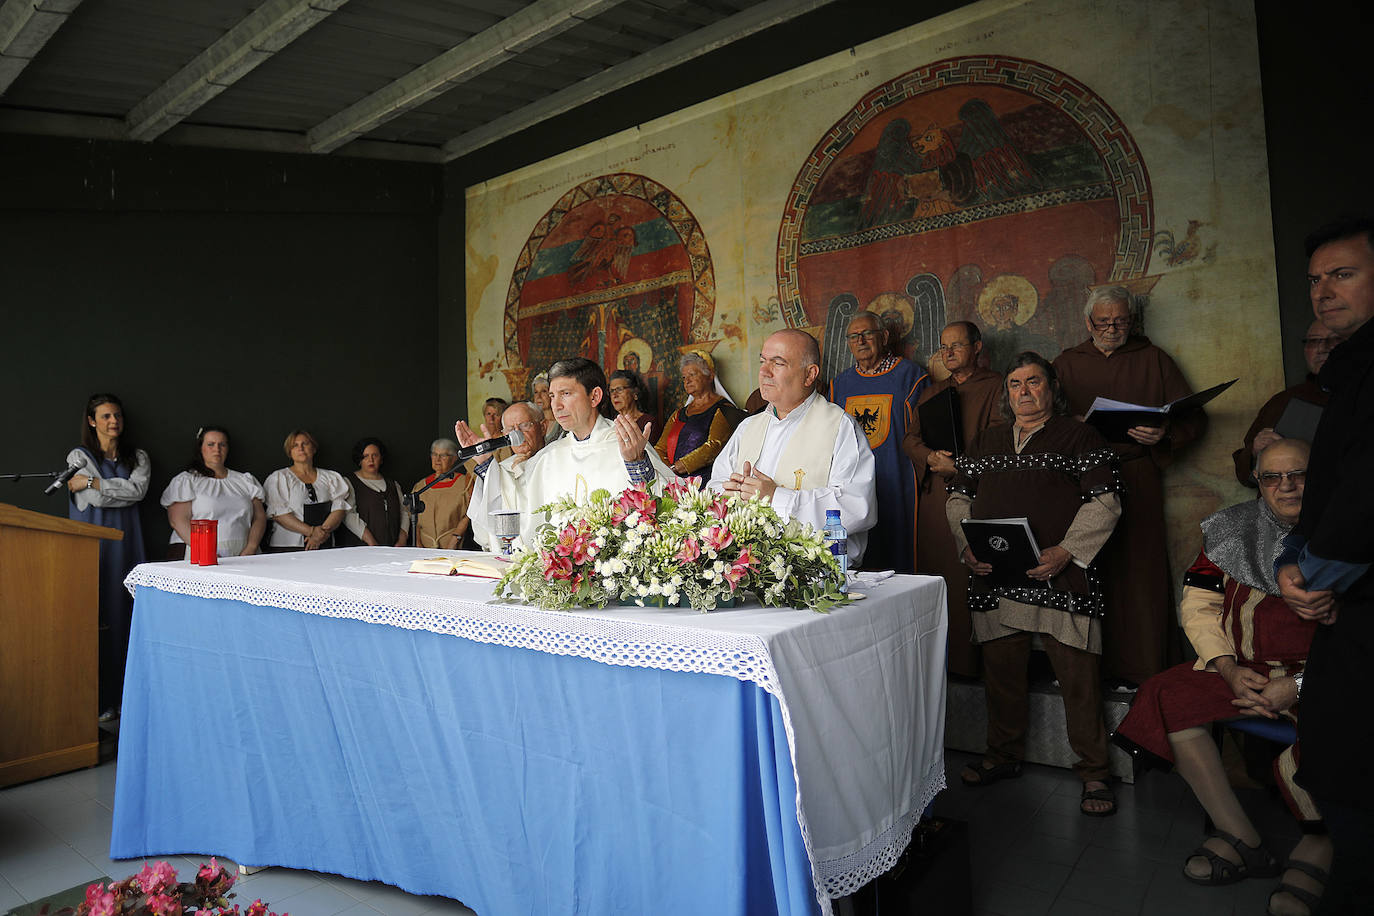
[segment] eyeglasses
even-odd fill
[[[627,385],[623,385],[621,386],[609,386],[609,392],[613,393],[631,390],[633,386]]]
[[[509,427],[502,430],[503,435],[508,435],[517,429],[523,432],[527,433],[533,430],[537,424],[533,421],[526,421],[516,425],[515,427]]]
[[[1333,350],[1343,342],[1343,338],[1333,335],[1328,337],[1307,337],[1302,340],[1304,347],[1313,347],[1328,350]]]
[[[960,341],[945,345],[940,345],[935,348],[936,352],[944,352],[953,353],[959,350],[969,348],[972,344]]]
[[[856,342],[862,339],[871,339],[875,338],[882,333],[881,329],[871,329],[865,331],[850,333],[846,334],[846,339],[852,342]]]
[[[308,501],[311,503],[316,503],[319,501],[315,486],[311,483],[305,483],[304,485],[306,489],[308,497]]]
[[[1116,319],[1109,321],[1101,321],[1091,318],[1089,320],[1093,328],[1100,332],[1104,332],[1110,329],[1115,330],[1129,330],[1133,323],[1132,318]]]
[[[1302,486],[1305,482],[1306,468],[1285,472],[1265,472],[1257,475],[1257,479],[1260,485],[1268,489],[1277,488],[1285,478],[1296,486]]]

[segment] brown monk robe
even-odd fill
[[[1105,606],[1102,663],[1103,677],[1138,684],[1176,662],[1180,647],[1174,611],[1163,505],[1162,469],[1171,463],[1174,451],[1200,437],[1208,424],[1205,413],[1199,409],[1171,418],[1158,444],[1111,443],[1120,460],[1120,472],[1124,488],[1122,517],[1099,560],[1103,569]],[[1104,353],[1093,338],[1061,353],[1053,364],[1068,400],[1070,415],[1083,416],[1098,396],[1149,406],[1159,406],[1194,393],[1173,359],[1142,335],[1125,338],[1109,353]]]
[[[1257,435],[1264,429],[1272,429],[1282,416],[1289,403],[1295,398],[1325,408],[1329,395],[1319,386],[1314,375],[1309,375],[1305,381],[1277,393],[1264,404],[1245,435],[1242,447],[1233,452],[1233,459],[1237,481],[1255,490],[1256,484],[1252,475],[1254,459],[1254,443]]]
[[[932,450],[922,439],[919,411],[913,417],[903,441],[903,450],[911,458],[916,470],[918,490],[916,573],[944,577],[947,583],[948,621],[947,666],[950,673],[966,677],[977,677],[980,669],[980,649],[972,640],[967,596],[968,570],[961,563],[945,513],[946,489],[955,475],[954,469],[942,474],[930,467],[929,459]],[[952,375],[934,384],[921,394],[920,404],[951,386],[956,386],[962,420],[963,446],[965,453],[970,449],[980,433],[991,426],[1005,422],[998,411],[1003,380],[1002,375],[987,369],[976,368],[961,383]]]

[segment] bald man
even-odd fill
[[[797,519],[819,530],[824,527],[826,509],[838,509],[848,533],[848,552],[851,568],[861,564],[869,530],[877,522],[873,454],[861,429],[845,411],[826,400],[818,391],[821,355],[815,339],[804,332],[789,328],[772,334],[765,342],[760,355],[759,386],[768,408],[742,421],[717,458],[709,487],[748,498],[755,496],[770,502],[784,519]]]

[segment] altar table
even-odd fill
[[[215,853],[249,865],[276,865],[388,882],[412,893],[453,896],[484,916],[519,914],[817,913],[887,869],[902,852],[922,811],[943,786],[945,587],[942,579],[897,575],[866,588],[867,598],[825,614],[749,605],[702,614],[692,610],[621,607],[569,613],[493,601],[491,581],[406,574],[409,562],[434,550],[361,547],[222,560],[206,569],[181,562],[141,564],[127,578],[136,598],[122,712],[111,858]]]

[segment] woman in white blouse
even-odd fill
[[[402,501],[402,494],[398,483],[380,473],[386,459],[386,448],[382,440],[368,436],[354,444],[351,456],[359,468],[345,478],[349,486],[349,500],[352,506],[345,516],[344,528],[338,535],[340,546],[390,546],[403,547],[407,545],[410,513]]]
[[[313,466],[318,442],[307,430],[294,430],[284,439],[283,447],[292,464],[269,475],[264,483],[267,500],[267,513],[275,523],[269,544],[268,552],[285,552],[304,549],[311,550],[332,546],[333,535],[352,507],[348,499],[348,485],[340,474]]]
[[[131,615],[132,600],[122,581],[132,568],[146,559],[138,505],[147,493],[151,469],[147,453],[136,448],[126,430],[122,402],[114,394],[102,393],[89,398],[82,423],[82,444],[67,455],[68,466],[81,469],[68,480],[70,518],[124,531],[123,540],[101,540],[99,550],[99,707],[102,722],[116,717],[121,699]]]
[[[172,531],[167,559],[178,560],[185,556],[190,537],[191,519],[212,519],[217,521],[217,556],[244,556],[257,554],[266,528],[266,514],[264,508],[264,490],[252,474],[228,469],[226,465],[229,448],[229,434],[223,427],[209,426],[198,430],[196,451],[186,470],[174,477],[161,496],[161,504],[166,508]]]

